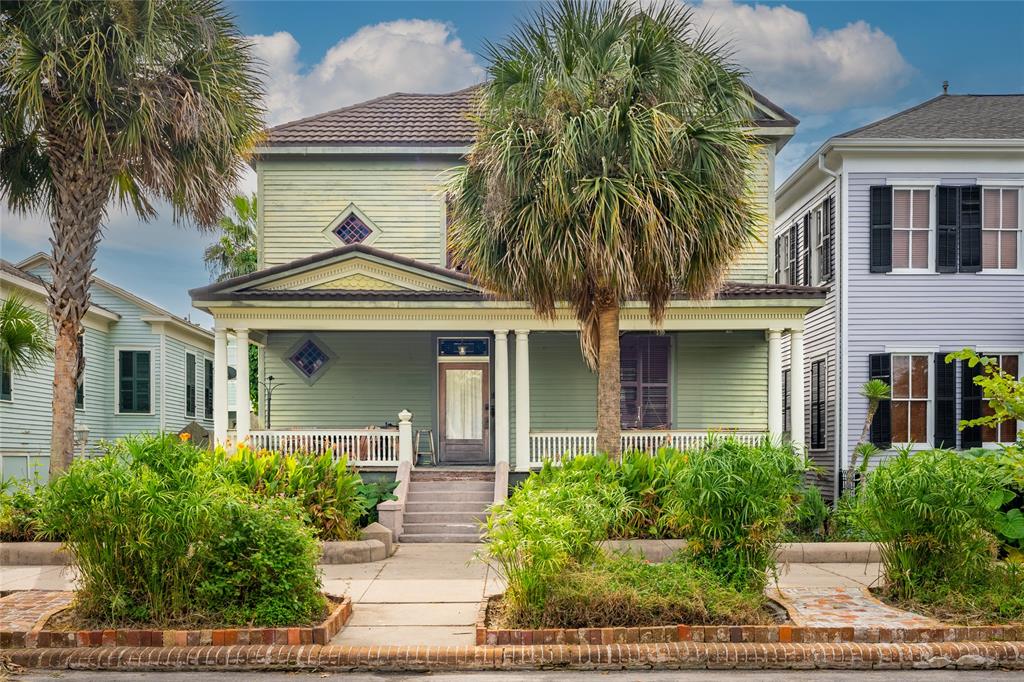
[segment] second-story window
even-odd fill
[[[1020,259],[1020,191],[1015,188],[995,188],[985,187],[982,194],[982,269],[987,270],[1018,270]]]
[[[196,412],[196,356],[191,353],[186,353],[185,372],[185,414],[189,417],[194,417]]]
[[[342,220],[334,230],[335,235],[345,244],[354,244],[364,242],[372,233],[372,229],[354,213],[350,213],[346,218]]]
[[[930,266],[931,240],[931,189],[899,189],[893,190],[892,235],[892,266],[894,270],[916,270],[927,271]]]

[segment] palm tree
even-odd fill
[[[53,349],[48,340],[46,330],[48,320],[45,314],[30,307],[18,296],[12,294],[0,303],[0,367],[5,371],[22,371],[37,366],[52,354]]]
[[[49,310],[56,331],[51,476],[58,474],[71,462],[77,365],[76,343],[90,299],[89,289],[104,220],[113,196],[143,219],[155,217],[157,200],[170,203],[176,220],[191,218],[202,228],[214,226],[243,169],[244,155],[253,148],[262,131],[259,90],[249,46],[218,0],[32,0],[3,2],[0,15],[0,193],[13,211],[43,210],[49,214],[52,231],[52,282],[49,286]]]
[[[625,2],[566,1],[540,10],[503,45],[488,45],[488,82],[482,86],[476,119],[479,133],[464,165],[452,178],[452,253],[478,281],[503,296],[529,301],[538,313],[551,318],[565,301],[580,322],[582,351],[589,365],[598,371],[597,449],[615,456],[620,452],[619,311],[624,301],[644,300],[653,323],[659,324],[674,293],[705,299],[714,295],[735,255],[752,239],[759,217],[752,201],[748,183],[757,147],[748,127],[753,102],[739,70],[713,36],[694,27],[689,10],[673,3],[642,11]]]
[[[256,235],[258,208],[257,198],[254,194],[250,196],[237,195],[231,199],[235,216],[223,215],[217,223],[218,240],[204,251],[204,263],[218,281],[253,272],[257,267]]]
[[[857,459],[861,458],[860,471],[865,471],[871,457],[881,451],[869,441],[870,428],[876,413],[882,401],[889,400],[891,396],[891,390],[889,384],[879,379],[871,379],[863,384],[860,392],[868,401],[868,406],[862,431],[859,441],[852,453],[850,467],[852,469],[858,469]]]

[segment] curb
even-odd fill
[[[868,542],[801,542],[797,543],[782,543],[776,555],[776,561],[780,563],[873,563],[880,562],[880,554],[876,544]],[[608,552],[626,551],[638,554],[649,561],[656,562],[665,561],[678,551],[685,548],[687,541],[678,539],[634,539],[630,540],[605,540],[601,546]]]
[[[1024,670],[1024,642],[982,643],[965,642],[922,644],[711,644],[682,642],[678,643],[613,645],[473,647],[384,646],[364,647],[332,646],[258,646],[140,647],[10,650],[5,655],[12,663],[26,668],[49,669],[157,671],[164,670],[310,670],[414,672],[562,669],[593,670],[654,669],[992,669]]]

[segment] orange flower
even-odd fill
[[[178,436],[182,442],[188,442],[191,438],[191,434],[187,433],[182,433]]]

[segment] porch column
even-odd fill
[[[507,330],[503,329],[494,330],[495,342],[494,370],[495,404],[495,463],[504,462],[509,462],[509,387]]]
[[[799,330],[790,330],[790,388],[791,440],[794,445],[806,452],[805,431],[804,360],[803,332]]]
[[[235,329],[236,349],[236,440],[239,445],[248,439],[250,432],[250,417],[251,411],[249,367],[248,354],[248,329]]]
[[[768,330],[768,379],[767,383],[768,403],[768,414],[767,421],[769,434],[773,439],[780,438],[783,429],[782,416],[782,381],[781,330]]]
[[[214,385],[213,389],[214,407],[214,444],[223,445],[227,439],[228,415],[227,380],[228,375],[227,356],[227,334],[225,329],[217,327],[214,333]]]
[[[515,441],[516,471],[528,471],[530,467],[529,453],[530,433],[530,387],[528,330],[516,330],[516,351],[515,355],[516,373],[516,426]]]

